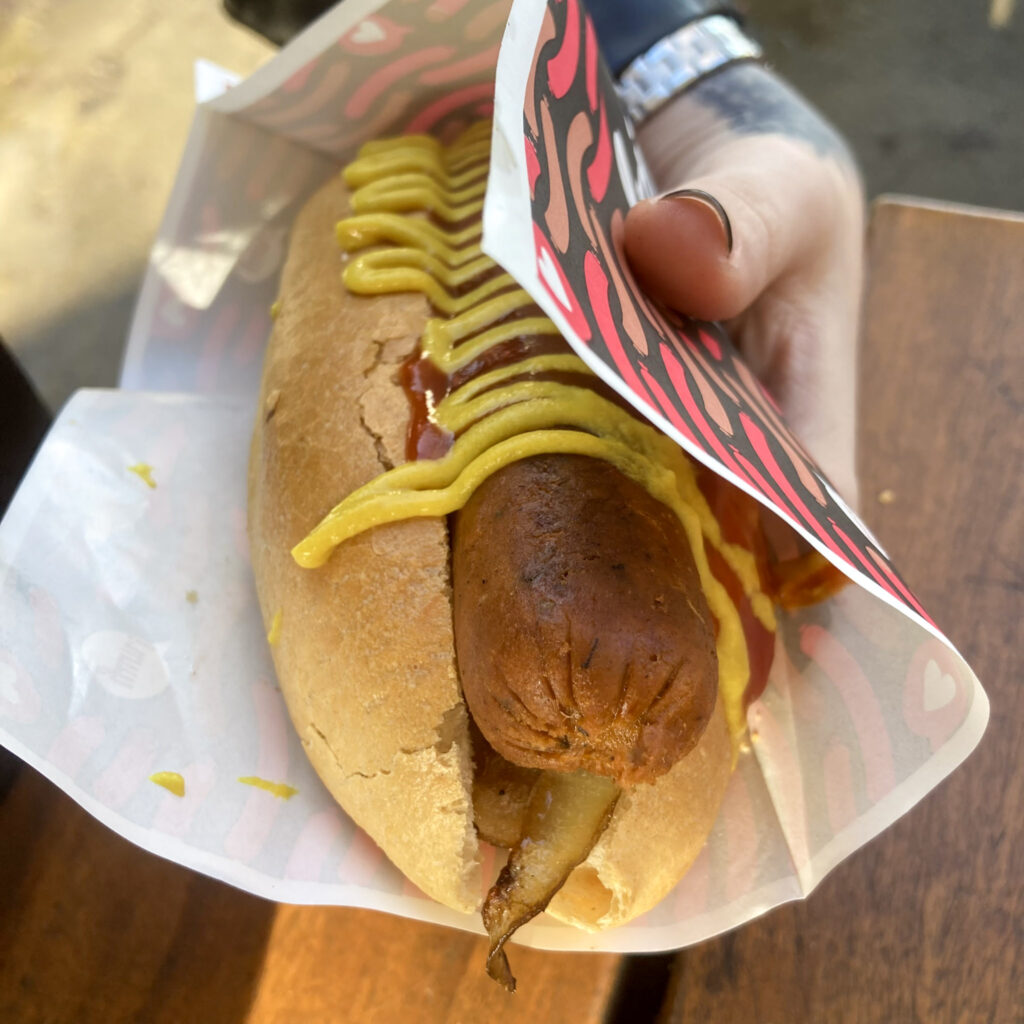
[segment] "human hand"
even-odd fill
[[[723,320],[750,366],[782,408],[789,424],[848,503],[856,506],[855,429],[856,346],[863,273],[864,200],[858,172],[841,138],[801,96],[761,65],[737,63],[704,80],[660,109],[641,126],[637,137],[662,197],[638,203],[626,217],[624,245],[635,275],[648,292],[674,310],[702,319]]]

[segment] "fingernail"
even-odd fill
[[[677,190],[666,193],[659,198],[664,199],[689,199],[698,201],[711,209],[716,215],[722,227],[727,248],[727,252],[731,255],[733,247],[733,234],[730,220],[727,213],[719,200],[714,196],[704,190],[690,188]]]

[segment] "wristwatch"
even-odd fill
[[[725,66],[738,61],[761,60],[763,55],[760,46],[743,32],[740,12],[730,3],[719,0],[603,0],[588,0],[587,4],[605,59],[618,82],[619,93],[634,123],[641,123],[669,99]]]
[[[735,21],[723,15],[712,15],[687,24],[659,41],[629,64],[619,77],[617,89],[629,115],[635,124],[640,124],[670,99],[727,65],[740,61],[760,60],[764,56],[761,47],[747,36]]]

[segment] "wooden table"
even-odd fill
[[[0,770],[0,1020],[18,1022],[284,1024],[303,1022],[567,1021],[956,1022],[1024,1020],[1024,739],[1024,691],[1020,679],[1024,439],[1024,217],[887,200],[873,210],[861,380],[862,491],[867,520],[982,680],[992,701],[992,721],[980,748],[951,778],[881,837],[836,869],[807,902],[786,906],[732,934],[673,955],[643,958],[515,951],[521,992],[511,998],[482,976],[483,940],[468,935],[364,911],[274,906],[146,854],[109,832],[33,771],[6,760]],[[883,489],[894,492],[891,504],[875,501]]]

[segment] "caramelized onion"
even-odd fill
[[[536,781],[526,813],[522,836],[485,900],[482,915],[490,940],[487,964],[487,974],[511,991],[515,991],[515,982],[503,947],[517,929],[544,910],[574,868],[585,860],[609,821],[620,793],[619,786],[611,779],[585,772],[567,773],[543,771]]]

